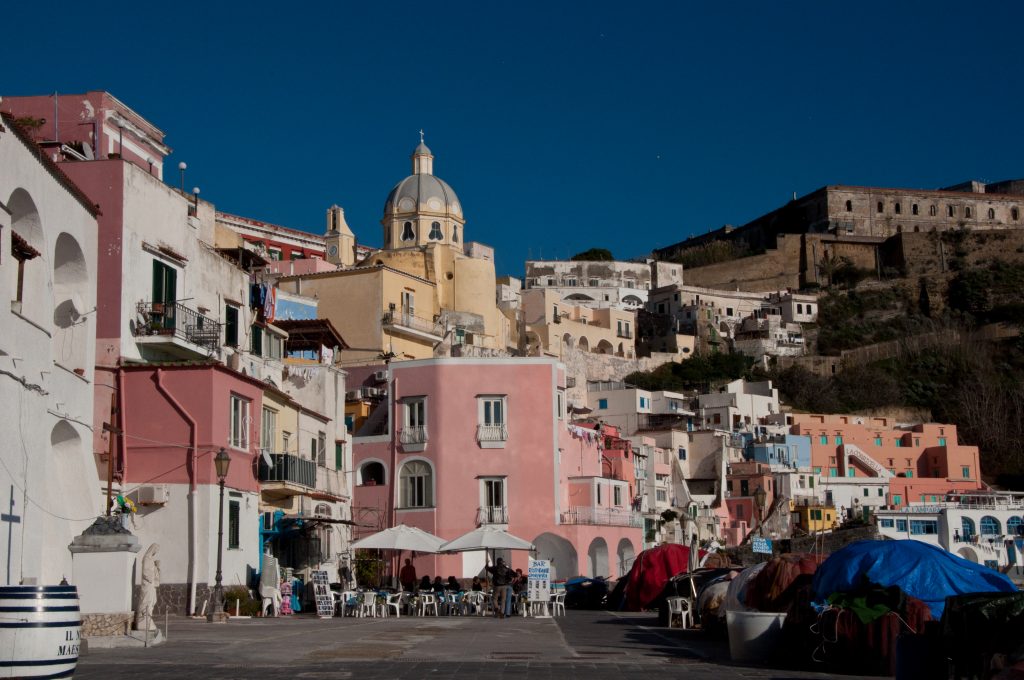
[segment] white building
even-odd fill
[[[943,502],[926,504],[913,504],[902,510],[876,510],[879,532],[885,537],[895,539],[912,539],[935,545],[966,559],[1005,571],[1009,565],[1022,565],[1021,545],[1024,540],[1024,494],[1007,492],[949,493]]]
[[[648,292],[651,288],[682,282],[683,269],[681,265],[650,260],[645,262],[533,260],[526,262],[525,288],[530,289],[541,288],[552,291],[567,302],[596,309],[611,308],[633,311],[643,307],[648,299]]]
[[[729,383],[716,393],[698,395],[699,415],[706,427],[738,430],[762,423],[771,416],[779,414],[779,399],[778,390],[773,387],[771,381],[752,382],[739,379]]]
[[[624,436],[628,437],[663,420],[676,424],[677,419],[684,430],[693,430],[694,413],[689,408],[691,397],[683,393],[663,390],[650,391],[616,381],[588,382],[587,405],[591,410],[593,417],[621,429]]]
[[[92,450],[95,333],[97,224],[95,207],[71,181],[46,157],[6,113],[0,127],[0,307],[0,409],[6,415],[0,427],[4,443],[0,453],[0,584],[55,584],[72,576],[69,543],[103,512],[101,489]]]

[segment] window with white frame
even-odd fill
[[[271,408],[264,406],[262,410],[261,430],[260,447],[264,450],[270,452],[274,451],[276,428],[277,411]]]
[[[613,486],[613,504],[616,506],[622,506],[622,487],[618,486]]]
[[[401,308],[402,314],[412,316],[415,312],[414,292],[406,290],[401,292]]]
[[[314,441],[315,451],[314,458],[319,466],[326,467],[326,432],[318,432],[317,438]]]
[[[433,489],[432,470],[430,464],[421,460],[407,461],[400,472],[401,508],[414,508],[431,507],[433,503]]]
[[[230,422],[229,443],[232,447],[245,450],[249,445],[249,438],[248,429],[250,421],[250,401],[239,396],[232,394],[230,398]]]
[[[507,397],[503,395],[496,395],[492,396],[482,396],[478,398],[478,441],[483,442],[504,442],[508,437],[507,424]]]
[[[565,411],[565,392],[561,389],[556,389],[556,417],[559,419],[564,419]]]
[[[426,397],[413,397],[404,400],[403,417],[403,427],[401,435],[401,442],[405,445],[425,444],[427,438],[426,419]]]
[[[481,478],[480,497],[481,508],[479,520],[480,524],[508,524],[508,519],[506,501],[506,479],[502,477]]]

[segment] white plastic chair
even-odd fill
[[[439,616],[438,603],[438,599],[436,595],[431,593],[424,593],[420,595],[420,616],[426,616],[429,609],[433,608],[433,616]]]
[[[343,591],[340,596],[339,608],[342,616],[358,616],[360,604],[359,594],[355,591]]]
[[[376,617],[377,613],[376,600],[376,593],[372,591],[366,591],[360,594],[360,600],[359,617]]]
[[[669,627],[675,627],[675,617],[679,615],[680,621],[680,626],[684,629],[688,629],[690,626],[691,615],[689,599],[682,597],[667,598],[667,604],[669,612]]]
[[[401,592],[388,595],[384,607],[384,614],[389,616],[389,611],[393,608],[396,618],[400,618],[400,610],[403,603],[404,593]]]
[[[566,615],[565,602],[566,592],[562,590],[551,595],[550,603],[552,611],[551,612],[552,616]]]

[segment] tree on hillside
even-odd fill
[[[592,248],[574,255],[570,259],[573,261],[614,261],[613,253],[610,250],[602,248]]]

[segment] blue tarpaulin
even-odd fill
[[[829,556],[818,569],[814,577],[813,588],[818,599],[823,600],[833,593],[854,591],[865,579],[884,587],[897,586],[906,594],[925,602],[936,620],[942,616],[946,596],[985,592],[1018,592],[1009,578],[991,569],[956,556],[938,547],[915,540],[881,541],[868,540],[850,544]]]

